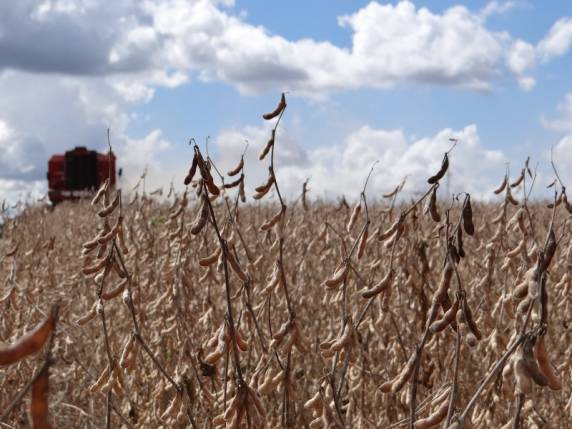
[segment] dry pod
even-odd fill
[[[394,235],[402,225],[403,222],[405,218],[403,215],[400,215],[398,219],[387,229],[383,232],[379,232],[378,239],[381,241],[385,240],[390,237]]]
[[[213,180],[212,177],[210,177],[204,181],[207,189],[213,196],[217,196],[220,194],[220,190],[216,185]]]
[[[243,203],[246,202],[246,197],[244,185],[244,180],[241,180],[239,186],[239,196],[240,198]]]
[[[226,189],[230,189],[235,187],[239,185],[244,178],[244,176],[245,175],[241,174],[240,178],[239,178],[233,182],[226,184],[224,184],[224,188]]]
[[[353,209],[347,225],[346,229],[349,233],[353,227],[354,226],[361,211],[361,200]]]
[[[203,197],[202,200],[198,215],[192,223],[190,231],[193,235],[197,235],[203,228],[205,226],[208,219],[209,210],[208,207],[208,203],[205,201],[206,197]]]
[[[465,320],[469,329],[478,341],[482,340],[482,335],[475,322],[471,311],[465,298],[462,301],[462,308]]]
[[[566,194],[564,189],[562,192],[562,201],[564,204],[567,211],[572,214],[572,206],[569,202]]]
[[[431,324],[429,328],[431,332],[435,333],[440,332],[452,323],[455,319],[457,312],[459,308],[459,299],[457,299],[453,305],[445,312],[441,319],[436,320]]]
[[[113,212],[113,211],[117,206],[120,200],[120,191],[117,191],[113,200],[111,203],[98,212],[99,217],[106,217]]]
[[[55,326],[56,320],[56,309],[52,309],[49,315],[33,329],[22,336],[15,343],[5,346],[0,346],[0,365],[6,365],[14,363],[27,356],[40,350],[49,338]]]
[[[520,175],[518,177],[510,186],[514,188],[520,185],[524,179],[525,175],[525,169],[524,167],[521,171]]]
[[[358,259],[361,259],[365,253],[366,247],[368,241],[369,221],[366,225],[362,235],[360,239],[360,242],[358,248],[358,256],[357,254]]]
[[[198,157],[196,153],[195,153],[193,157],[192,163],[189,171],[187,175],[184,180],[184,185],[189,185],[191,182],[196,172],[196,171],[198,164]]]
[[[506,190],[505,200],[509,202],[513,205],[517,206],[519,204],[518,202],[513,196],[510,189],[512,189],[508,186],[507,185]]]
[[[547,379],[548,385],[552,390],[562,390],[562,385],[555,372],[551,364],[546,350],[544,344],[544,337],[540,336],[537,340],[535,344],[534,351],[534,356],[538,364],[539,369],[545,377]]]
[[[436,174],[430,177],[427,181],[430,184],[434,184],[438,182],[445,174],[446,173],[449,166],[449,161],[447,152],[446,154],[445,152],[440,169]]]
[[[463,225],[464,229],[467,234],[472,236],[474,233],[473,215],[470,196],[471,195],[467,195],[463,208],[462,215],[463,221]]]
[[[30,412],[34,429],[51,429],[52,427],[48,420],[49,409],[48,408],[49,399],[48,395],[49,391],[49,364],[46,363],[33,384],[31,397]]]
[[[275,130],[273,129],[271,133],[271,137],[261,152],[259,156],[259,160],[263,160],[267,155],[270,151],[274,144],[275,138]]]
[[[435,409],[433,413],[426,417],[415,422],[415,429],[428,429],[437,425],[442,422],[445,418],[447,414],[448,408],[448,401],[443,400],[441,404]]]
[[[231,176],[235,176],[236,175],[243,169],[244,163],[244,158],[242,155],[241,158],[237,166],[233,169],[227,172],[227,175]]]
[[[466,255],[464,250],[463,241],[463,236],[462,238],[463,231],[461,227],[457,228],[457,236],[456,234],[457,242],[457,246],[458,256],[463,259]]]
[[[501,183],[493,192],[498,195],[499,194],[506,188],[508,182],[508,178],[507,175],[505,175],[502,182]]]
[[[391,198],[395,196],[399,191],[400,185],[398,185],[394,190],[388,193],[382,194],[382,197],[385,198]]]
[[[91,202],[91,204],[95,206],[103,196],[104,194],[107,190],[110,182],[109,179],[106,179],[95,195]]]
[[[336,288],[345,278],[349,270],[349,264],[345,262],[342,266],[337,269],[332,277],[326,280],[323,284],[327,287],[331,289]]]
[[[280,101],[276,108],[271,112],[264,114],[263,117],[266,120],[270,120],[274,118],[283,112],[287,105],[284,93],[282,93]]]
[[[256,194],[252,197],[257,200],[260,199],[266,195],[270,190],[275,181],[275,177],[271,169],[269,169],[269,175],[267,181],[262,185],[255,188]]]
[[[284,213],[284,209],[282,208],[279,212],[275,214],[272,218],[268,220],[263,224],[261,225],[260,229],[261,231],[265,231],[270,229],[278,223],[282,218]]]
[[[366,290],[361,293],[362,297],[368,299],[373,297],[383,292],[389,288],[393,278],[394,272],[391,268],[380,282],[371,288]]]
[[[438,211],[437,202],[437,187],[435,186],[432,191],[429,199],[427,200],[424,212],[430,214],[433,221],[437,222],[437,223],[441,221],[441,218]]]

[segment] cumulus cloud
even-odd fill
[[[269,90],[288,89],[294,94],[314,98],[324,97],[333,92],[363,88],[387,88],[401,83],[446,86],[478,90],[489,89],[508,71],[522,88],[530,90],[536,82],[531,74],[541,57],[547,61],[568,51],[572,42],[569,18],[559,19],[538,46],[488,28],[487,17],[510,10],[515,2],[491,2],[482,11],[473,11],[463,6],[454,6],[437,13],[406,0],[389,5],[373,1],[352,13],[339,18],[338,24],[348,31],[352,43],[346,49],[326,40],[303,39],[290,40],[263,27],[252,25],[232,0],[117,0],[109,3],[101,0],[23,0],[0,3],[0,125],[4,137],[0,139],[2,177],[13,184],[43,179],[48,156],[81,144],[101,151],[106,149],[105,130],[111,126],[116,152],[125,154],[139,151],[137,156],[130,156],[125,169],[132,174],[150,164],[149,181],[159,183],[160,158],[172,150],[161,130],[153,130],[137,140],[128,135],[130,120],[129,110],[135,105],[151,101],[157,88],[174,88],[192,80],[223,81],[248,94]],[[279,165],[293,190],[308,175],[330,192],[353,189],[331,178],[330,166],[339,165],[344,176],[351,176],[358,169],[367,168],[365,159],[384,159],[384,170],[397,175],[411,174],[430,159],[417,154],[420,143],[397,130],[380,130],[364,127],[333,148],[303,149],[287,131],[280,137],[289,143],[279,146]],[[220,132],[219,146],[233,155],[242,150],[242,136],[250,137],[251,150],[258,150],[268,129],[248,128]],[[475,130],[469,127],[460,132],[495,162],[497,156],[482,149]],[[441,150],[437,134],[422,144]]]
[[[285,130],[282,137],[278,136],[276,145],[277,159],[282,161],[275,167],[281,191],[291,198],[297,197],[301,191],[302,184],[309,176],[313,197],[333,198],[344,194],[350,198],[357,197],[371,166],[378,161],[369,184],[369,194],[374,198],[392,189],[407,175],[406,195],[411,195],[427,189],[426,179],[439,169],[443,153],[452,147],[451,138],[459,140],[457,147],[451,152],[450,192],[465,191],[482,198],[490,198],[491,190],[495,188],[499,177],[504,170],[507,159],[502,152],[486,148],[481,142],[476,125],[470,125],[460,130],[444,129],[431,136],[420,138],[408,138],[402,130],[385,130],[363,125],[334,145],[324,145],[311,149],[304,149],[294,144]],[[243,128],[222,132],[216,140],[218,152],[217,161],[226,171],[237,163],[244,148],[244,140],[248,139],[250,144],[245,164],[245,169],[249,190],[265,181],[268,163],[259,161],[256,155],[269,135],[269,128],[248,126]]]
[[[521,75],[534,64],[534,50],[530,44],[515,39],[505,32],[496,32],[487,28],[486,17],[494,13],[503,13],[515,6],[514,2],[491,2],[479,13],[462,6],[451,7],[438,14],[405,0],[394,4],[383,4],[373,1],[354,13],[339,17],[339,25],[351,31],[352,45],[348,50],[328,42],[310,39],[290,40],[248,23],[241,13],[233,14],[234,1],[190,0],[119,0],[111,3],[92,0],[71,1],[67,0],[23,0],[18,2],[5,2],[0,5],[0,67],[46,73],[114,76],[124,80],[115,84],[119,93],[131,102],[148,101],[153,95],[151,87],[177,85],[194,73],[202,80],[220,80],[234,85],[245,94],[283,86],[305,95],[365,87],[383,88],[402,82],[445,85],[477,89],[489,88],[497,77],[502,74],[505,62],[523,88],[530,88],[532,79]],[[569,20],[560,20],[538,47],[544,55],[561,54],[568,49],[570,42],[567,31]],[[160,72],[176,77],[161,80]],[[131,75],[130,85],[126,83],[125,75]]]
[[[568,17],[565,17],[558,20],[551,28],[546,36],[538,43],[538,51],[542,58],[546,61],[563,55],[568,52],[572,44],[572,18]]]
[[[563,131],[567,132],[572,133],[572,91],[565,96],[563,101],[558,104],[557,109],[559,117],[552,119],[547,118],[543,116],[541,118],[542,124],[547,128],[559,131]]]
[[[520,5],[520,2],[512,1],[500,1],[494,0],[489,2],[481,9],[480,13],[480,17],[484,19],[488,18],[489,16],[496,15],[504,14],[511,10]]]
[[[520,87],[525,90],[530,90],[535,84],[535,79],[529,76],[525,76],[525,74],[529,69],[533,68],[536,62],[536,51],[534,46],[521,40],[515,40],[511,45],[507,52],[507,65],[509,69],[517,78]]]

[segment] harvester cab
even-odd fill
[[[48,162],[48,171],[47,175],[48,183],[48,193],[50,201],[54,204],[66,200],[72,200],[91,196],[109,176],[111,185],[115,185],[115,156],[112,152],[105,154],[101,154],[83,147],[77,147],[72,150],[66,151],[64,155],[53,155]]]

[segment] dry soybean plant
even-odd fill
[[[246,148],[236,166],[223,175],[210,156],[191,139],[189,172],[179,178],[185,190],[145,193],[145,175],[130,195],[105,183],[91,201],[65,202],[50,210],[40,204],[24,206],[16,217],[5,216],[0,243],[0,416],[1,427],[68,428],[244,428],[566,428],[572,420],[571,316],[572,248],[569,220],[572,208],[555,165],[548,203],[530,199],[537,179],[527,160],[514,178],[507,169],[489,204],[477,201],[468,194],[443,195],[440,186],[448,174],[450,153],[460,142],[454,141],[433,175],[418,199],[404,197],[406,179],[394,178],[394,187],[376,198],[368,184],[371,175],[380,174],[372,167],[361,189],[338,204],[309,199],[308,178],[297,201],[285,201],[274,159],[280,155],[279,125],[288,105],[284,94],[275,110],[262,117],[274,125],[257,162],[267,166],[268,176],[251,197],[246,195]]]

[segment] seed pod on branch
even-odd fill
[[[553,228],[549,232],[547,243],[542,255],[541,261],[539,265],[539,272],[542,273],[547,270],[550,265],[556,250],[557,244],[556,238]]]
[[[332,277],[331,277],[322,284],[331,289],[333,289],[343,282],[349,270],[349,263],[345,263],[336,270]]]
[[[196,171],[198,164],[198,155],[195,153],[193,157],[192,163],[189,171],[187,175],[184,180],[184,185],[189,185],[191,182],[196,172]]]
[[[437,425],[442,422],[445,418],[447,414],[448,408],[448,401],[443,401],[433,412],[433,413],[426,417],[415,422],[415,429],[428,429]]]
[[[568,201],[567,196],[565,192],[565,190],[563,190],[562,193],[562,201],[567,211],[572,214],[572,204]]]
[[[433,301],[436,303],[442,303],[448,293],[448,291],[454,270],[451,263],[447,262],[444,268],[442,273],[441,280],[437,289],[434,294]]]
[[[462,308],[465,320],[469,329],[478,341],[482,340],[482,335],[475,322],[470,308],[465,297],[462,301]]]
[[[275,138],[275,130],[273,129],[271,133],[271,137],[259,155],[259,160],[263,160],[267,155],[270,151],[274,144]]]
[[[430,214],[433,221],[437,222],[437,223],[441,221],[441,218],[438,211],[437,202],[437,187],[435,186],[432,191],[429,199],[427,199],[425,206],[424,212],[425,214],[429,213]]]
[[[284,109],[285,109],[287,105],[284,92],[282,93],[280,101],[276,108],[271,112],[264,114],[263,117],[266,120],[270,120],[281,114]]]
[[[31,402],[30,407],[30,414],[32,419],[33,429],[52,429],[52,427],[48,420],[49,414],[49,367],[49,363],[45,363],[41,371],[32,386]]]
[[[111,214],[118,205],[120,198],[120,191],[117,191],[114,198],[111,203],[98,212],[98,216],[102,217],[106,217]]]
[[[391,198],[395,196],[399,191],[400,185],[398,185],[390,192],[383,194],[382,195],[383,198]]]
[[[555,207],[558,207],[562,202],[563,196],[562,192],[561,192],[556,199],[555,202],[550,202],[552,203],[547,204],[547,208],[551,209]]]
[[[543,387],[548,385],[548,380],[545,375],[541,372],[533,355],[533,349],[534,337],[528,337],[521,346],[521,356],[523,360],[523,364],[525,371],[530,378],[538,385]]]
[[[238,263],[235,257],[230,250],[226,252],[227,259],[232,269],[243,282],[245,282],[249,279],[247,275],[242,269]]]
[[[272,218],[266,221],[261,225],[260,230],[262,231],[266,231],[270,229],[278,223],[282,218],[284,214],[284,210],[282,207],[279,212],[275,214]]]
[[[269,168],[269,175],[266,182],[262,185],[255,188],[256,194],[252,197],[257,200],[260,199],[266,195],[270,190],[275,181],[275,177],[273,173],[271,168]]]
[[[355,205],[353,209],[347,225],[346,228],[347,232],[348,231],[349,233],[355,224],[361,211],[361,201]]]
[[[214,196],[216,196],[220,195],[220,190],[216,184],[214,182],[213,177],[209,175],[210,177],[204,181],[206,187],[210,194]]]
[[[373,297],[383,292],[389,288],[393,279],[394,273],[393,269],[390,269],[378,284],[377,284],[371,288],[366,290],[361,293],[362,297],[368,299]]]
[[[403,215],[400,215],[398,219],[387,229],[383,232],[381,232],[378,236],[379,241],[383,241],[390,237],[394,235],[394,234],[399,228],[402,224],[405,218]]]
[[[446,173],[448,169],[449,165],[449,161],[447,152],[446,154],[445,152],[440,169],[436,174],[430,177],[427,181],[430,184],[434,184],[438,182]]]
[[[226,184],[224,184],[224,188],[226,189],[230,189],[239,185],[240,185],[240,182],[244,179],[244,175],[242,173],[240,177],[241,178],[239,178],[233,182]]]
[[[213,252],[209,255],[203,258],[199,259],[199,265],[203,267],[207,267],[211,265],[217,261],[221,252],[221,251],[220,247],[217,247],[214,252]]]
[[[90,266],[87,266],[82,269],[82,273],[85,275],[91,275],[96,273],[102,270],[107,267],[110,263],[110,259],[106,256],[106,257],[101,259]]]
[[[530,394],[532,390],[532,382],[530,376],[526,370],[526,366],[523,357],[517,357],[513,364],[513,368],[516,385],[517,392],[525,394]]]
[[[553,366],[551,365],[549,357],[544,344],[544,336],[539,336],[536,341],[534,348],[534,356],[538,364],[539,369],[547,380],[549,388],[556,391],[562,389],[562,384],[559,379],[554,370]]]
[[[241,180],[240,184],[239,185],[239,197],[243,203],[246,202],[246,197],[244,184],[244,180]]]
[[[525,168],[523,168],[520,174],[514,182],[510,185],[512,188],[516,187],[520,185],[524,179],[525,175]]]
[[[227,175],[232,177],[233,176],[237,175],[238,173],[242,171],[244,164],[244,158],[242,155],[241,158],[237,166],[233,169],[227,172]],[[243,176],[242,174],[241,177]]]
[[[502,182],[501,183],[493,192],[498,195],[499,194],[504,190],[507,185],[508,181],[508,179],[507,175],[505,175]]]
[[[416,353],[411,353],[411,354],[407,362],[402,369],[394,379],[388,382],[383,383],[380,387],[381,392],[389,392],[396,393],[400,391],[405,385],[413,373],[415,366],[415,360]]]
[[[510,189],[512,189],[508,186],[507,185],[506,190],[505,200],[509,202],[513,205],[517,206],[519,203],[513,196]]]
[[[458,327],[460,330],[461,335],[465,340],[470,347],[474,347],[478,344],[478,340],[474,334],[469,329],[465,314],[461,307],[457,312],[456,319]]]
[[[208,219],[209,213],[208,204],[205,200],[207,197],[203,196],[199,210],[199,212],[197,216],[193,222],[190,229],[191,234],[195,235],[199,234],[206,224]]]
[[[456,234],[457,248],[458,254],[460,258],[464,258],[466,256],[463,245],[463,236],[462,238],[463,231],[461,227],[457,228],[457,236]]]
[[[361,259],[365,253],[366,247],[368,241],[369,225],[369,221],[366,225],[362,235],[360,239],[360,242],[358,246],[358,253],[357,255],[358,259]]]
[[[80,326],[84,325],[96,317],[96,303],[94,303],[88,312],[83,316],[78,319],[77,318],[76,324],[80,325]]]
[[[95,206],[100,200],[103,196],[104,194],[107,190],[110,182],[108,177],[104,182],[95,195],[91,202],[91,205]]]
[[[57,314],[57,307],[54,307],[48,316],[34,328],[22,336],[14,343],[0,347],[0,365],[6,365],[14,363],[29,355],[37,352],[42,348],[50,336],[55,327]]]
[[[467,195],[463,208],[462,215],[463,221],[463,225],[464,229],[467,234],[472,236],[474,234],[474,230],[473,215],[471,203],[470,195]]]
[[[431,332],[435,333],[440,332],[452,323],[455,319],[457,312],[459,308],[459,299],[457,299],[451,307],[443,314],[442,318],[435,321],[431,324],[429,328]]]

